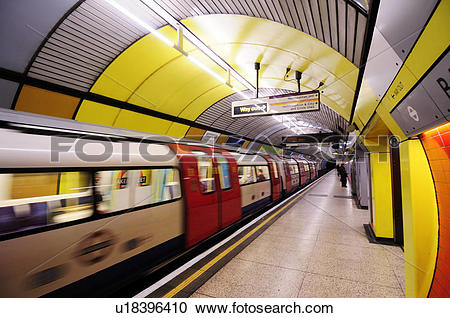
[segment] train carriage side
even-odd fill
[[[138,144],[128,143],[130,157],[125,165],[122,160],[122,144],[113,143],[111,156],[101,162],[90,163],[80,159],[73,150],[61,153],[59,163],[51,162],[51,136],[27,134],[9,130],[2,130],[0,166],[1,195],[0,200],[0,213],[2,221],[0,225],[0,269],[0,297],[37,297],[54,291],[76,286],[75,291],[94,290],[101,292],[121,282],[119,272],[129,272],[130,267],[123,265],[132,260],[150,266],[177,253],[184,248],[184,229],[183,204],[178,161],[169,147],[163,144],[149,144],[148,151],[153,158],[152,163],[138,155],[139,149]],[[104,145],[94,142],[87,147],[94,153],[102,153]],[[111,273],[115,273],[115,279],[111,281]]]
[[[242,215],[246,215],[255,210],[258,209],[271,202],[271,182],[268,161],[259,155],[252,155],[233,153],[233,155],[238,165],[239,181],[241,192],[241,199]]]

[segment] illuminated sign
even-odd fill
[[[309,111],[318,111],[320,108],[320,95],[319,91],[309,91],[311,92],[298,93],[283,95],[269,97],[269,103],[270,111],[276,113],[293,113]]]
[[[339,140],[343,137],[339,135],[335,135],[334,133],[312,133],[307,135],[289,136],[283,136],[282,139],[282,144],[287,145],[294,145],[298,146],[300,144],[309,144],[330,143],[334,143],[339,142]]]
[[[259,100],[243,100],[245,101],[232,102],[232,117],[241,117],[257,115],[264,115],[268,114],[268,104],[264,102],[259,102]]]
[[[232,102],[232,117],[260,116],[265,115],[273,115],[291,113],[295,113],[320,110],[320,95],[319,91],[310,91],[308,92],[287,94],[247,100]]]

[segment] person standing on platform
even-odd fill
[[[338,165],[338,174],[339,174],[342,187],[346,188],[347,180],[347,173],[343,164],[342,163],[339,167]]]

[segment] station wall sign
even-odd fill
[[[421,132],[450,120],[450,55],[447,49],[440,57],[437,62],[424,78],[422,78],[415,88],[408,93],[391,112],[392,116],[407,137],[414,136]]]
[[[337,135],[334,133],[313,133],[311,134],[305,135],[287,136],[283,136],[282,139],[282,144],[285,145],[289,145],[293,144],[298,146],[299,144],[303,144],[322,143],[324,142],[329,143],[335,143],[339,142],[342,137],[343,136]]]
[[[232,102],[232,118],[251,116],[276,115],[291,113],[295,113],[320,110],[320,94],[318,90],[300,93],[296,93],[273,96],[255,99],[244,100],[240,101]]]

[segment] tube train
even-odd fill
[[[65,291],[75,290],[112,288],[122,277],[128,277],[142,271],[142,266],[151,268],[189,248],[208,237],[272,202],[278,200],[318,177],[319,170],[324,168],[323,163],[287,158],[271,154],[243,154],[198,143],[162,141],[153,135],[145,137],[145,142],[138,142],[130,137],[130,131],[95,125],[82,124],[87,131],[72,130],[73,122],[36,116],[22,118],[23,122],[43,121],[56,123],[57,129],[8,121],[13,116],[9,113],[1,123],[0,137],[0,297],[33,297]],[[106,146],[99,140],[106,129],[111,142]]]

